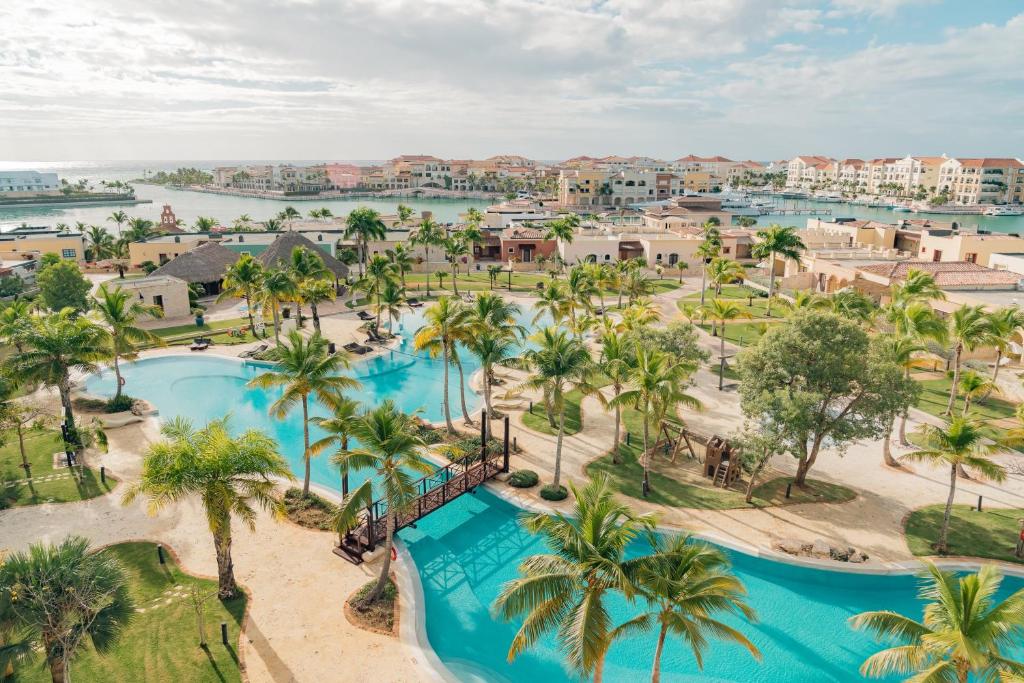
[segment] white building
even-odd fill
[[[37,195],[60,195],[60,183],[56,173],[43,173],[35,171],[8,171],[0,170],[0,197],[23,197]]]

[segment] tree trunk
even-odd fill
[[[895,419],[894,415],[889,421],[887,430],[884,437],[882,446],[883,460],[885,464],[890,467],[899,467],[899,463],[894,459],[891,453],[891,442]]]
[[[115,403],[119,399],[122,393],[122,378],[119,366],[119,354],[115,352],[113,354],[113,364],[116,380],[116,389],[114,399]]]
[[[945,554],[948,549],[948,530],[955,493],[958,465],[952,465],[950,473],[950,488],[943,518],[943,522],[940,534],[940,538],[936,549],[940,554]]]
[[[430,298],[430,275],[431,275],[429,258],[430,254],[429,245],[424,245],[425,252],[426,256],[425,266],[426,274],[426,298]]]
[[[274,300],[272,303],[272,311],[274,330],[276,344],[280,344],[279,333],[280,333],[279,310],[278,312],[279,304],[278,300]]]
[[[643,494],[646,498],[649,490],[649,422],[646,413],[643,420],[643,446],[644,450],[642,455],[643,477]]]
[[[899,432],[899,441],[902,446],[906,447],[910,445],[906,435],[906,429],[909,413],[909,407],[903,411],[900,417]],[[910,370],[909,367],[905,369],[905,376],[909,381],[910,377]]]
[[[64,413],[65,422],[70,432],[75,430],[75,423],[72,404],[70,394],[71,389],[69,377],[65,376],[58,385],[59,394]]]
[[[706,275],[706,268],[707,266],[702,257],[701,262],[702,277],[701,280],[701,289],[700,306],[705,306]]]
[[[443,362],[444,366],[443,379],[443,408],[447,432],[452,433],[455,431],[451,418],[449,400],[449,355],[447,346],[443,341]]]
[[[725,350],[724,346],[725,342],[725,323],[723,319],[721,322],[720,347],[719,372],[719,391],[723,391],[724,385]]]
[[[385,544],[381,572],[377,582],[374,587],[360,603],[360,608],[365,609],[370,605],[380,596],[384,589],[388,580],[389,576],[391,560],[391,553],[393,545],[393,531],[395,524],[395,513],[389,510],[387,515]]]
[[[660,629],[653,661],[651,679],[651,683],[660,683],[661,660],[667,633],[667,624],[662,621]]]
[[[605,661],[606,650],[600,653],[595,664],[594,677],[593,679],[594,683],[602,683],[603,679],[604,659]]]
[[[959,342],[956,346],[954,361],[954,373],[951,387],[949,400],[944,415],[948,417],[951,415],[957,394],[960,371],[962,344]]]
[[[459,293],[457,287],[457,266],[453,263],[452,271],[453,291],[455,296],[458,297]]]
[[[303,427],[304,449],[304,463],[305,467],[303,489],[303,496],[309,496],[310,483],[311,463],[309,441],[308,403],[308,396],[303,396],[302,404],[303,410]]]
[[[231,554],[231,546],[232,542],[230,524],[230,518],[224,521],[225,527],[218,533],[214,532],[214,541],[218,571],[218,597],[222,599],[230,599],[234,597],[236,592],[236,584],[233,569],[233,562]]]
[[[774,253],[771,253],[769,257],[769,287],[768,298],[766,304],[766,317],[771,318],[771,304],[774,291],[775,276],[774,269]]]
[[[793,482],[800,486],[805,486],[806,475],[816,460],[817,455],[820,448],[820,437],[816,437],[810,453],[801,456],[798,466],[797,475]]]
[[[311,309],[311,313],[313,320],[315,332],[319,335],[321,333],[320,320],[318,313],[318,309],[316,303],[311,302],[310,305]]]
[[[488,416],[493,415],[493,409],[491,403],[491,378],[490,376],[491,370],[490,366],[484,366],[483,371],[483,378],[482,378],[484,394],[485,404]]]
[[[615,411],[615,428],[612,455],[612,464],[620,464],[621,462],[619,458],[619,447],[621,435],[621,406],[616,402]],[[621,389],[617,384],[615,387],[615,398],[617,399],[621,390]]]
[[[560,486],[560,480],[561,460],[564,430],[564,398],[563,396],[559,410],[558,429],[557,434],[553,484],[556,489]]]
[[[465,398],[464,371],[460,358],[456,355],[455,358],[455,362],[458,370],[459,380],[459,392],[461,409],[465,425],[473,427],[474,423],[470,417],[468,411]]]
[[[543,392],[543,400],[550,429],[557,429],[557,425],[554,416],[553,404],[552,406],[550,391],[545,388]]]
[[[16,427],[19,445],[19,450],[22,462],[22,466],[26,474],[26,478],[30,478],[30,468],[24,443],[24,424],[19,421]]]
[[[997,386],[996,382],[997,380],[1000,368],[1000,362],[1003,356],[1003,350],[1000,346],[997,350],[997,354],[993,373],[991,378],[992,388],[979,400],[986,400],[988,397]]]
[[[255,329],[254,318],[252,312],[251,298],[251,294],[248,287],[246,287],[245,294],[245,299],[247,307],[247,315],[250,325],[250,329],[255,336]]]

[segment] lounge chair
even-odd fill
[[[362,355],[372,351],[371,347],[362,345],[354,342],[343,345],[343,349],[351,353]]]
[[[251,358],[260,353],[267,350],[270,347],[266,344],[261,344],[258,346],[243,352],[239,354],[239,358]]]
[[[361,320],[368,321],[375,320],[376,317],[364,310],[360,310],[357,314]]]
[[[198,337],[193,339],[193,343],[189,346],[191,351],[204,351],[208,349],[210,344],[209,340],[202,337]]]
[[[406,304],[411,308],[415,308],[422,307],[423,303],[416,298],[408,298]]]
[[[376,343],[383,343],[387,341],[387,339],[374,331],[372,328],[367,330],[367,335],[368,341]]]

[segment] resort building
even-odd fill
[[[230,266],[238,260],[238,254],[216,242],[209,241],[178,255],[154,271],[149,275],[159,277],[163,276],[175,278],[189,284],[200,284],[208,295],[219,293],[224,276]]]
[[[546,231],[535,228],[521,227],[512,227],[502,231],[500,238],[500,252],[502,261],[517,263],[531,263],[541,256],[549,259],[557,253],[558,245],[555,240],[547,239]]]
[[[38,265],[37,261],[32,259],[18,261],[12,260],[0,260],[0,278],[15,277],[19,277],[23,282],[25,286],[32,286],[35,282],[35,278]]]
[[[40,196],[59,196],[61,192],[61,187],[56,173],[46,173],[35,171],[12,171],[0,170],[0,197],[10,198]]]
[[[325,164],[323,168],[332,187],[338,189],[355,189],[359,184],[361,171],[360,167],[350,164],[333,163],[329,164]]]
[[[46,228],[36,228],[17,228],[11,231],[0,233],[0,260],[11,261],[37,260],[45,254],[52,253],[68,260],[83,261],[85,256],[85,244],[83,234],[59,231]]]
[[[163,312],[163,318],[168,319],[182,318],[190,316],[191,312],[188,285],[184,280],[168,275],[162,275],[155,273],[144,278],[130,279],[122,279],[111,281],[107,286],[114,286],[130,293],[142,303],[160,308]],[[143,315],[139,320],[151,320],[151,316]]]
[[[665,230],[684,228],[698,228],[714,217],[722,227],[731,225],[732,214],[721,209],[721,200],[714,197],[684,196],[672,199],[663,205],[649,207],[643,210],[643,224],[650,228]]]
[[[992,254],[999,253],[1015,253],[1024,251],[1024,238],[1011,234],[976,232],[968,232],[957,230],[925,230],[920,232],[920,245],[916,257],[924,261],[940,262],[955,262],[964,261],[989,267]]]
[[[947,195],[952,203],[960,205],[975,205],[1013,203],[1019,204],[1024,202],[1024,163],[1014,158],[954,158],[946,160],[939,168],[938,191]]]
[[[290,268],[292,254],[295,249],[304,248],[314,252],[318,252],[323,260],[325,266],[334,276],[335,284],[346,281],[349,270],[347,266],[336,258],[323,247],[327,245],[310,240],[305,233],[291,232],[283,232],[276,235],[273,241],[260,252],[257,258],[266,268]]]
[[[838,162],[830,157],[811,155],[805,155],[796,157],[789,161],[787,167],[787,173],[786,188],[794,188],[807,189],[814,185],[835,182],[838,178]]]

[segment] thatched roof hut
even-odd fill
[[[215,242],[208,242],[178,256],[153,272],[152,276],[170,276],[183,280],[188,283],[202,283],[208,294],[218,293],[220,287],[220,283],[229,267],[235,263],[239,257],[237,253]]]
[[[287,268],[291,261],[291,254],[296,248],[303,247],[318,255],[322,258],[327,269],[333,273],[336,280],[346,280],[348,273],[348,267],[336,258],[320,248],[317,244],[298,232],[290,231],[281,233],[258,257],[265,267]]]

